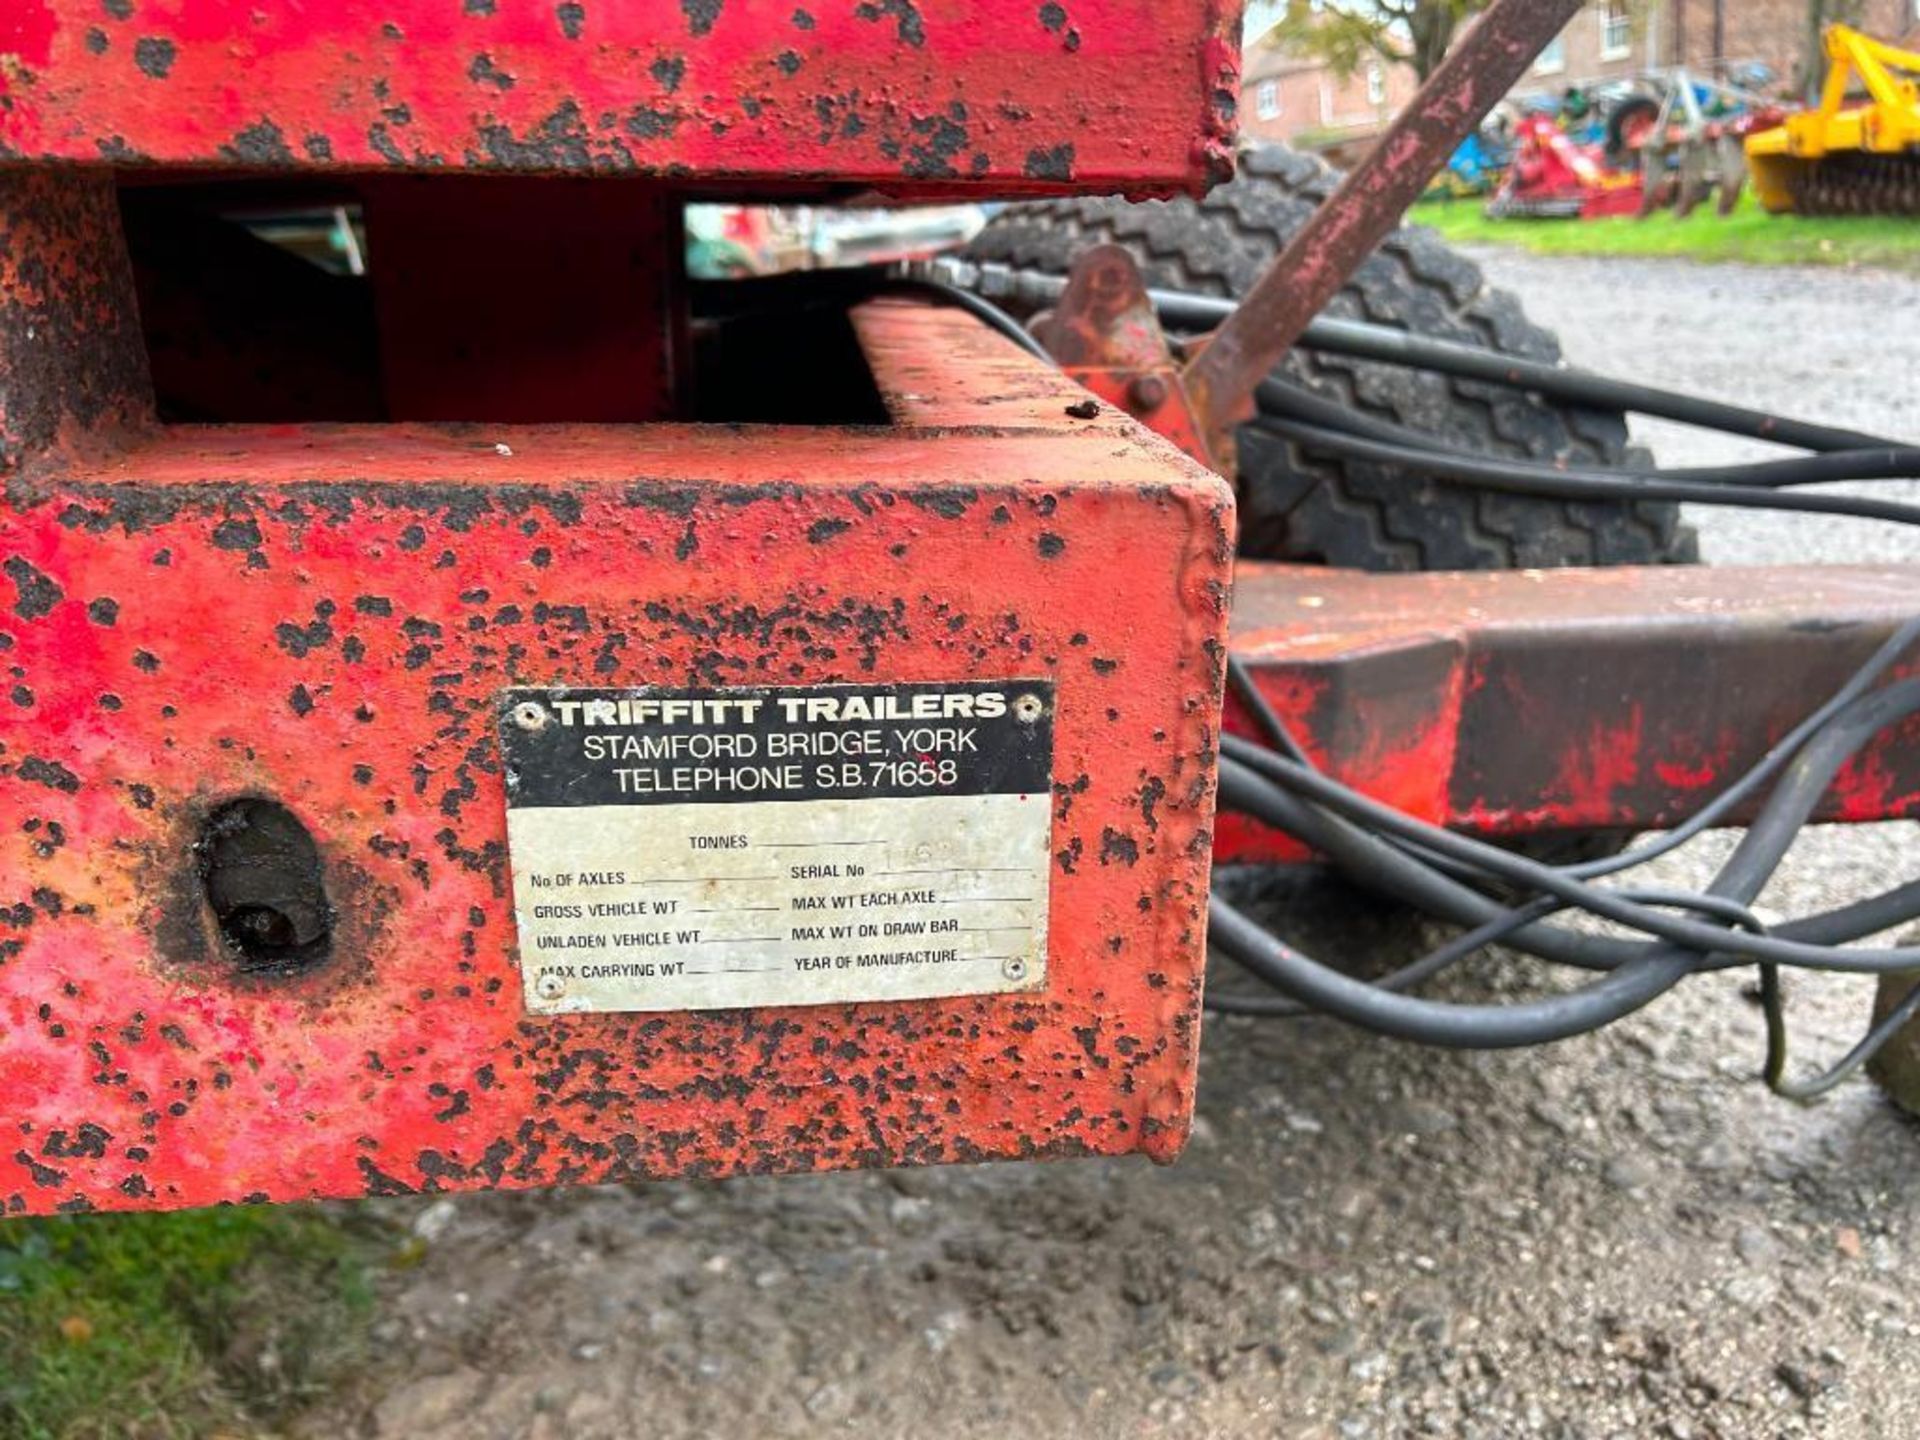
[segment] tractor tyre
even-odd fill
[[[1616,167],[1638,166],[1642,145],[1657,122],[1662,108],[1658,101],[1647,95],[1634,95],[1620,102],[1608,116],[1605,129],[1605,153],[1608,161]]]
[[[1249,425],[1239,431],[1241,551],[1250,556],[1378,571],[1471,570],[1691,562],[1697,558],[1696,540],[1671,503],[1577,501],[1509,495],[1448,485],[1362,462],[1310,457],[1286,441]],[[1339,175],[1316,159],[1268,144],[1243,153],[1239,177],[1200,200],[1131,202],[1111,197],[1014,204],[996,215],[969,247],[971,258],[1063,275],[1077,251],[1098,243],[1118,243],[1133,252],[1149,285],[1223,297],[1241,295],[1333,188]],[[1562,404],[1511,388],[1295,348],[1275,374],[1366,414],[1426,432],[1475,453],[1592,465],[1619,465],[1629,454],[1627,427],[1621,413]],[[1512,296],[1488,286],[1478,267],[1422,227],[1401,227],[1390,235],[1329,304],[1325,312],[1551,363],[1561,356],[1555,336],[1528,320]]]

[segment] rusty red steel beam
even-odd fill
[[[1186,384],[1211,432],[1225,433],[1250,414],[1253,392],[1340,287],[1392,229],[1457,146],[1522,76],[1530,62],[1582,7],[1582,0],[1497,0],[1462,37],[1372,149],[1291,240],[1186,368]]]
[[[1498,837],[1663,828],[1686,818],[1761,757],[1766,748],[1837,690],[1898,625],[1920,615],[1920,566],[1797,566],[1762,570],[1697,566],[1385,575],[1242,562],[1237,572],[1232,647],[1320,765],[1349,783],[1430,822]],[[1868,821],[1920,814],[1920,721],[1909,721],[1876,741],[1845,768],[1817,815],[1825,821]],[[1298,844],[1239,815],[1222,814],[1215,833],[1219,860],[1299,859]],[[1228,729],[1257,735],[1247,715],[1230,702]],[[1920,672],[1919,654],[1898,673]]]
[[[200,169],[243,173],[453,171],[729,179],[740,193],[854,193],[869,185],[896,196],[1088,192],[1199,193],[1231,172],[1239,66],[1239,8],[1222,0],[1073,0],[1069,5],[1025,0],[633,0],[584,4],[569,0],[337,0],[305,5],[193,0],[137,5],[87,0],[11,0],[0,8],[0,163],[49,163],[134,170]]]

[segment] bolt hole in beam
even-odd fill
[[[194,848],[198,877],[225,950],[244,974],[287,974],[308,970],[324,962],[331,952],[334,913],[326,892],[319,850],[309,831],[288,808],[270,799],[249,796],[222,804],[209,815]]]

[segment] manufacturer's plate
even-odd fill
[[[930,998],[1034,990],[1045,984],[1054,690],[1047,680],[693,689],[514,689],[500,697],[511,860],[525,1002],[534,1013],[681,1010]]]

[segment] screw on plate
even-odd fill
[[[515,705],[511,712],[512,722],[520,729],[531,732],[537,732],[545,728],[549,721],[548,713],[540,704],[530,701],[526,701]]]
[[[1030,693],[1020,695],[1013,703],[1012,709],[1015,719],[1024,724],[1033,724],[1041,718],[1045,711],[1044,702],[1036,695]]]
[[[546,1000],[556,1000],[566,992],[566,981],[558,975],[549,973],[538,977],[535,989],[539,997]]]
[[[1002,964],[1002,972],[1007,980],[1017,982],[1025,979],[1028,972],[1028,965],[1025,959],[1018,957],[1009,957]]]

